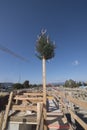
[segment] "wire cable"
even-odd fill
[[[15,57],[27,62],[29,61],[29,60],[22,56],[14,52],[6,47],[5,47],[0,44],[0,50],[1,50],[14,56]]]

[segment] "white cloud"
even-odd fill
[[[77,60],[76,60],[72,63],[74,66],[78,66],[79,65],[79,61]]]

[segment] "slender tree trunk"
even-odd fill
[[[44,57],[43,58],[42,62],[43,74],[43,100],[44,108],[43,106],[44,118],[44,130],[48,129],[47,128],[46,125],[46,115],[47,117],[46,112],[46,61]]]

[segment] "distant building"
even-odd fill
[[[5,82],[7,83],[0,83],[0,91],[5,91],[11,88],[12,88],[13,84],[14,83],[9,83]]]

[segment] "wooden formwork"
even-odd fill
[[[84,129],[85,130],[87,130],[87,122],[86,122],[79,117],[76,113],[74,107],[75,106],[79,106],[77,107],[84,109],[82,110],[87,111],[87,102],[86,101],[77,99],[72,97],[72,95],[70,95],[67,93],[63,91],[63,92],[56,90],[55,89],[55,93],[54,96],[57,102],[59,101],[60,105],[61,103],[61,108],[62,112],[66,113],[65,112],[65,111],[71,115],[71,118],[78,122]]]
[[[41,92],[23,92],[24,93],[14,95],[14,94],[15,93],[11,92],[9,97],[8,104],[6,108],[5,114],[2,113],[2,120],[0,122],[0,130],[6,130],[7,123],[10,121],[12,122],[14,121],[28,124],[32,124],[36,125],[36,130],[44,130],[44,122],[43,105],[43,93]],[[55,98],[57,105],[61,104],[61,109],[64,114],[65,114],[65,112],[69,113],[72,118],[73,119],[77,121],[85,130],[87,130],[87,123],[82,120],[75,112],[73,105],[83,108],[85,110],[87,110],[87,102],[77,99],[73,97],[67,93],[63,91],[62,92],[58,90],[50,91],[52,92],[47,92],[46,100],[48,98],[49,100]],[[18,114],[20,112],[24,112],[29,111],[32,113],[31,114],[27,113],[30,115],[26,116],[25,115],[20,117]],[[9,114],[11,109],[12,112],[13,110],[13,113]],[[4,114],[4,118],[3,116]]]
[[[9,97],[8,104],[6,107],[6,109],[3,119],[2,117],[3,121],[1,119],[1,123],[0,125],[1,129],[0,130],[6,130],[7,123],[10,121],[13,122],[11,121],[15,122],[14,121],[18,122],[25,123],[25,120],[27,125],[27,123],[30,124],[35,124],[37,126],[36,129],[37,130],[43,130],[43,101],[42,94],[40,93],[24,93],[20,95],[14,95],[13,92],[11,92]],[[19,111],[20,112],[27,112],[25,111],[30,111],[30,116],[28,112],[28,116],[20,116],[22,117],[18,116]],[[10,111],[12,112],[10,115]],[[32,113],[33,111],[33,115]]]

